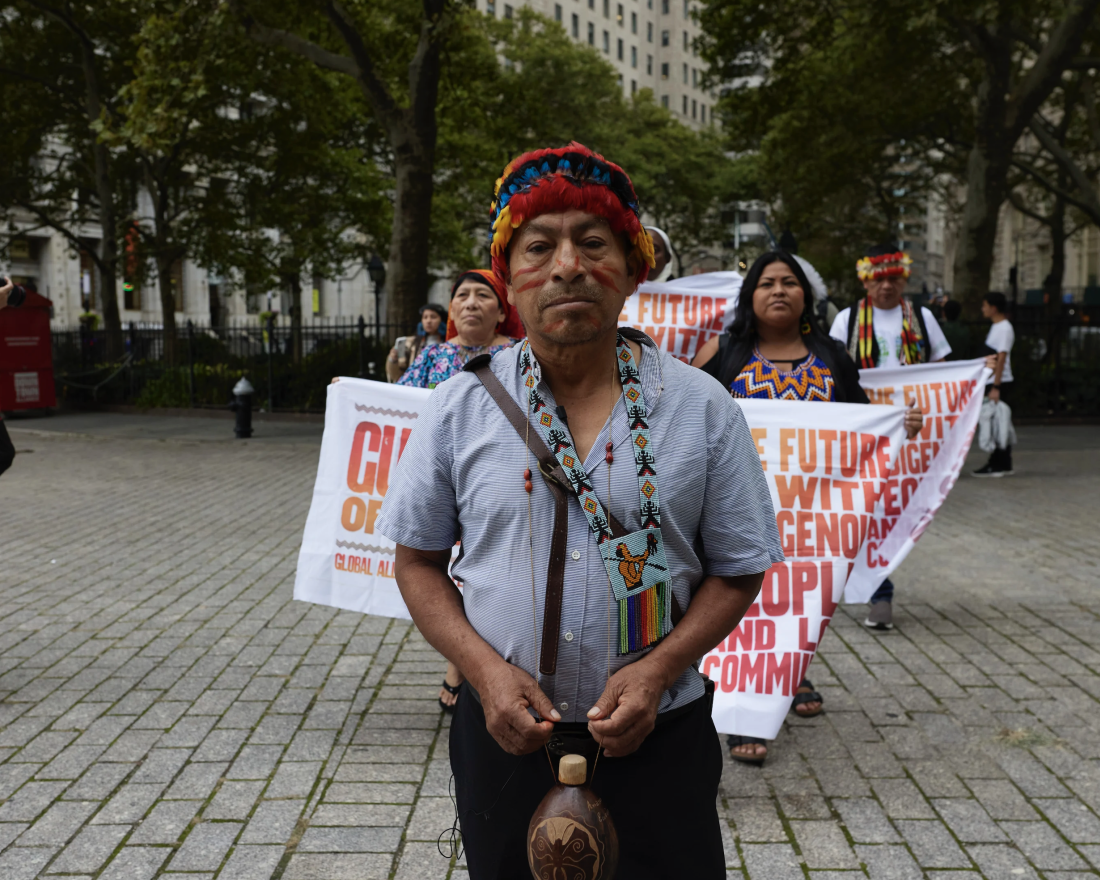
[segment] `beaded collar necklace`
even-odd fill
[[[518,362],[528,391],[528,413],[534,413],[545,441],[568,477],[600,551],[616,602],[618,618],[618,654],[623,655],[642,650],[656,643],[671,630],[671,579],[665,554],[660,526],[660,509],[655,464],[656,454],[648,423],[649,415],[632,351],[621,333],[617,339],[617,364],[625,401],[638,479],[641,529],[620,537],[612,536],[609,516],[596,495],[592,481],[576,451],[569,431],[539,392],[542,371],[526,339]],[[609,470],[613,457],[609,448],[606,457]],[[530,477],[526,474],[527,489],[530,493]]]

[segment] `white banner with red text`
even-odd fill
[[[388,487],[389,480],[423,405],[432,391],[344,377],[328,386],[325,423],[316,481],[299,555],[293,598],[352,611],[411,619],[394,580],[395,544],[374,530]]]
[[[645,282],[626,301],[619,320],[620,325],[632,326],[653,338],[659,348],[690,364],[698,350],[708,339],[719,334],[731,323],[742,279],[739,273],[731,271],[700,274],[666,282]]]
[[[904,409],[896,407],[748,399],[737,401],[747,418],[770,488],[785,559],[769,568],[759,595],[738,627],[703,659],[701,671],[715,682],[713,718],[719,732],[773,739],[780,729],[796,689],[812,659],[844,591],[849,572],[858,559],[887,478],[892,471],[904,436]]]
[[[979,417],[987,374],[983,358],[885,369],[860,370],[860,383],[873,403],[901,406],[916,400],[924,415],[924,428],[916,438],[903,444],[894,472],[886,482],[877,509],[868,529],[866,544],[848,580],[845,601],[851,603],[868,602],[878,587],[906,558],[951,490],[965,461]]]

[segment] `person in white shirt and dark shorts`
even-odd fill
[[[989,400],[1009,403],[1012,395],[1013,379],[1010,355],[1015,337],[1013,326],[1004,313],[1007,305],[1005,294],[998,292],[986,293],[982,306],[982,316],[993,321],[985,341],[985,353],[994,357],[993,374],[987,382],[986,393]],[[978,477],[1001,477],[1014,474],[1010,444],[1003,448],[994,449],[987,464],[972,473]]]
[[[945,360],[952,349],[933,314],[924,307],[916,308],[902,296],[910,274],[911,257],[893,245],[881,245],[870,249],[857,264],[857,271],[868,295],[838,314],[830,330],[830,336],[843,344],[859,369],[894,367]],[[865,626],[874,631],[893,630],[892,615],[893,582],[887,577],[873,595]]]

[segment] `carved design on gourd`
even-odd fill
[[[529,840],[529,858],[532,863],[532,869],[538,880],[592,880],[599,877],[602,866],[596,830],[586,826],[582,818],[567,813],[545,818],[532,829]]]

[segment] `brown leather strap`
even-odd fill
[[[556,671],[564,588],[564,577],[568,531],[568,497],[576,493],[560,464],[544,442],[539,431],[530,429],[526,414],[522,411],[490,369],[491,356],[486,354],[472,359],[464,366],[464,371],[473,372],[507,419],[535,455],[542,475],[554,498],[555,511],[545,593],[540,672],[545,675],[553,675]],[[609,523],[613,537],[625,536],[627,531],[612,513],[608,510]],[[671,614],[673,625],[678,624],[683,614],[676,597],[672,594]]]

